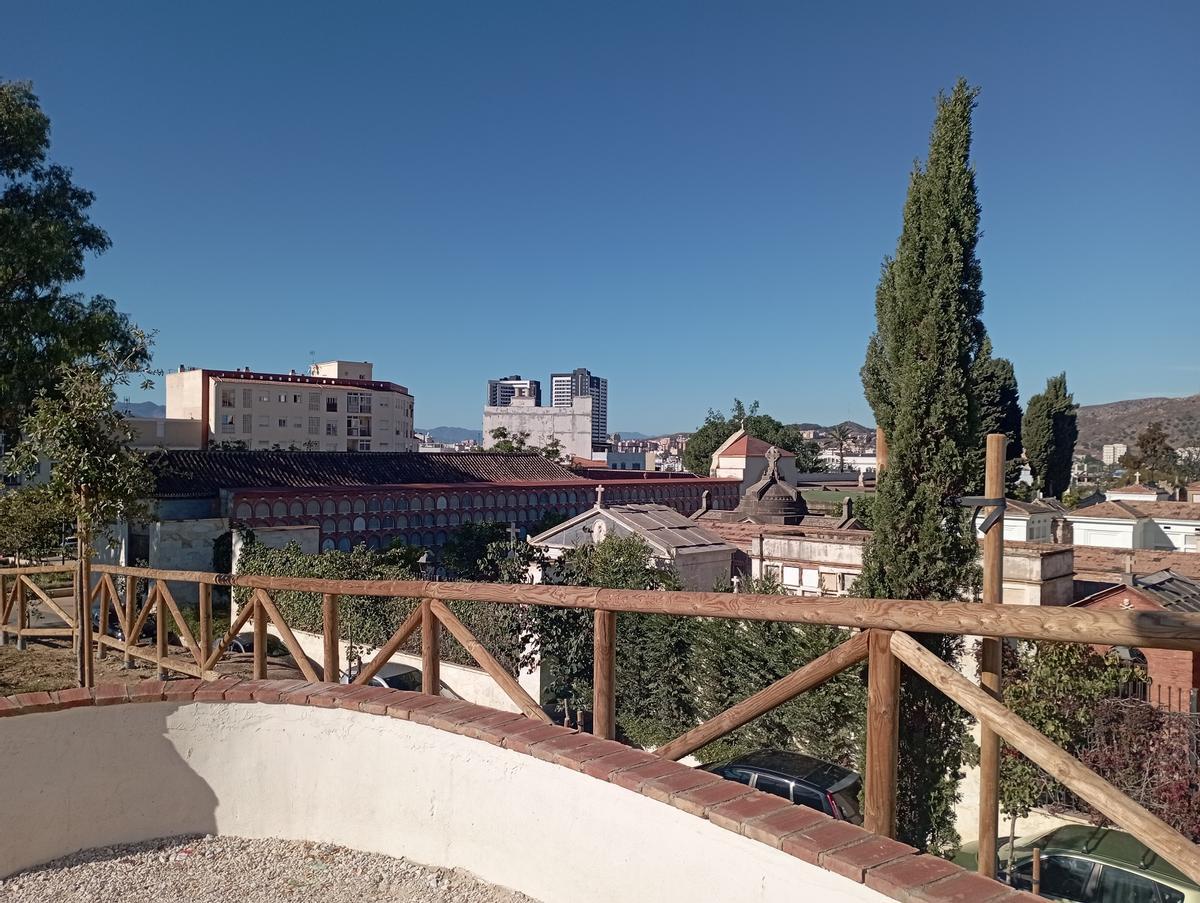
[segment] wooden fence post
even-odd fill
[[[156,640],[157,680],[168,680],[168,672],[164,664],[169,654],[167,624],[167,611],[164,607],[164,594],[161,590],[156,593],[155,602]]]
[[[891,651],[891,631],[873,629],[869,631],[868,697],[866,751],[865,821],[865,830],[894,839],[896,832],[896,818],[899,694],[899,663]]]
[[[980,874],[994,878],[996,874],[996,856],[999,827],[999,788],[1000,736],[982,724],[980,744],[980,778],[977,869]],[[984,537],[983,568],[983,603],[997,605],[1003,602],[1003,546],[1004,520],[1002,507],[999,518]],[[987,435],[984,496],[988,498],[1003,498],[1005,494],[1005,463],[1008,438],[1001,432]],[[986,637],[982,641],[980,657],[980,683],[983,690],[997,700],[1001,699],[1002,638]]]
[[[252,603],[253,607],[253,680],[266,680],[267,672],[267,617],[266,612],[261,602],[256,595]]]
[[[7,645],[8,637],[7,625],[9,612],[8,605],[8,589],[6,579],[6,575],[0,573],[0,616],[0,646]]]
[[[597,609],[594,613],[593,734],[603,739],[615,739],[615,665],[616,613]]]
[[[125,577],[125,595],[124,602],[125,618],[123,667],[127,670],[135,668],[133,656],[129,652],[131,646],[136,645],[139,636],[132,635],[135,626],[134,622],[136,615],[136,596],[138,579],[135,575],[127,573]]]
[[[24,651],[26,647],[26,640],[23,632],[28,626],[28,613],[25,584],[21,577],[16,576],[16,600],[15,604],[17,611],[17,638],[16,643],[18,651]]]
[[[198,585],[198,601],[199,635],[198,642],[202,655],[202,662],[207,660],[212,650],[213,636],[212,611],[212,585],[201,581]]]
[[[440,623],[432,609],[430,599],[422,600],[421,641],[422,665],[422,693],[429,695],[440,695],[441,686],[440,675]]]
[[[339,643],[340,633],[338,603],[339,599],[339,594],[325,593],[322,600],[323,612],[323,637],[324,641],[323,678],[325,682],[337,683],[339,679]]]

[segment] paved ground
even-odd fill
[[[467,872],[434,868],[390,857],[354,851],[328,844],[219,837],[178,837],[125,846],[95,849],[64,858],[0,882],[0,900],[15,903],[171,903],[277,903],[281,901],[320,901],[324,903],[537,903],[524,895],[483,883]]]

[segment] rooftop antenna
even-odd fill
[[[315,350],[310,349],[308,353],[309,353],[309,371],[310,375],[314,374],[316,367],[315,354]]]

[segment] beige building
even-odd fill
[[[203,445],[208,448],[218,443],[244,444],[247,449],[291,448],[326,451],[401,452],[416,450],[413,432],[413,397],[404,386],[374,379],[372,363],[339,360],[313,365],[310,375],[261,373],[247,369],[233,371],[183,368],[166,376],[167,420],[192,420],[204,423]]]

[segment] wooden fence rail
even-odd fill
[[[100,626],[94,648],[119,650],[126,662],[145,661],[161,671],[212,680],[231,643],[248,627],[253,631],[253,675],[266,675],[268,626],[272,626],[307,681],[339,680],[339,602],[346,595],[419,599],[419,603],[374,657],[351,676],[355,684],[369,683],[387,661],[419,633],[423,692],[440,693],[440,639],[443,628],[457,640],[525,716],[549,722],[549,716],[458,618],[447,603],[463,601],[560,607],[595,611],[593,732],[608,738],[615,732],[615,652],[620,612],[773,621],[846,627],[846,642],[655,751],[666,759],[680,759],[851,667],[867,662],[868,694],[864,811],[867,828],[887,836],[895,836],[898,732],[899,668],[904,664],[968,710],[989,733],[1006,741],[1189,876],[1200,881],[1200,848],[1117,791],[1005,708],[993,686],[981,689],[921,647],[908,633],[932,633],[1200,651],[1200,614],[1088,610],[970,603],[679,592],[624,591],[574,587],[406,581],[325,580],[136,568],[92,565],[88,588],[76,581],[75,594],[97,602]],[[72,610],[37,585],[34,575],[75,572],[71,565],[0,570],[0,637],[74,636],[78,625]],[[274,599],[280,590],[320,594],[324,622],[321,664],[312,662]],[[245,588],[248,596],[221,637],[214,632],[211,591],[214,586]],[[194,634],[170,585],[189,582],[197,585],[199,630]],[[28,625],[32,605],[44,607],[67,626],[51,628]],[[172,623],[183,652],[172,654],[166,642]],[[157,628],[152,642],[141,636],[152,614]],[[108,636],[111,613],[123,637]]]

